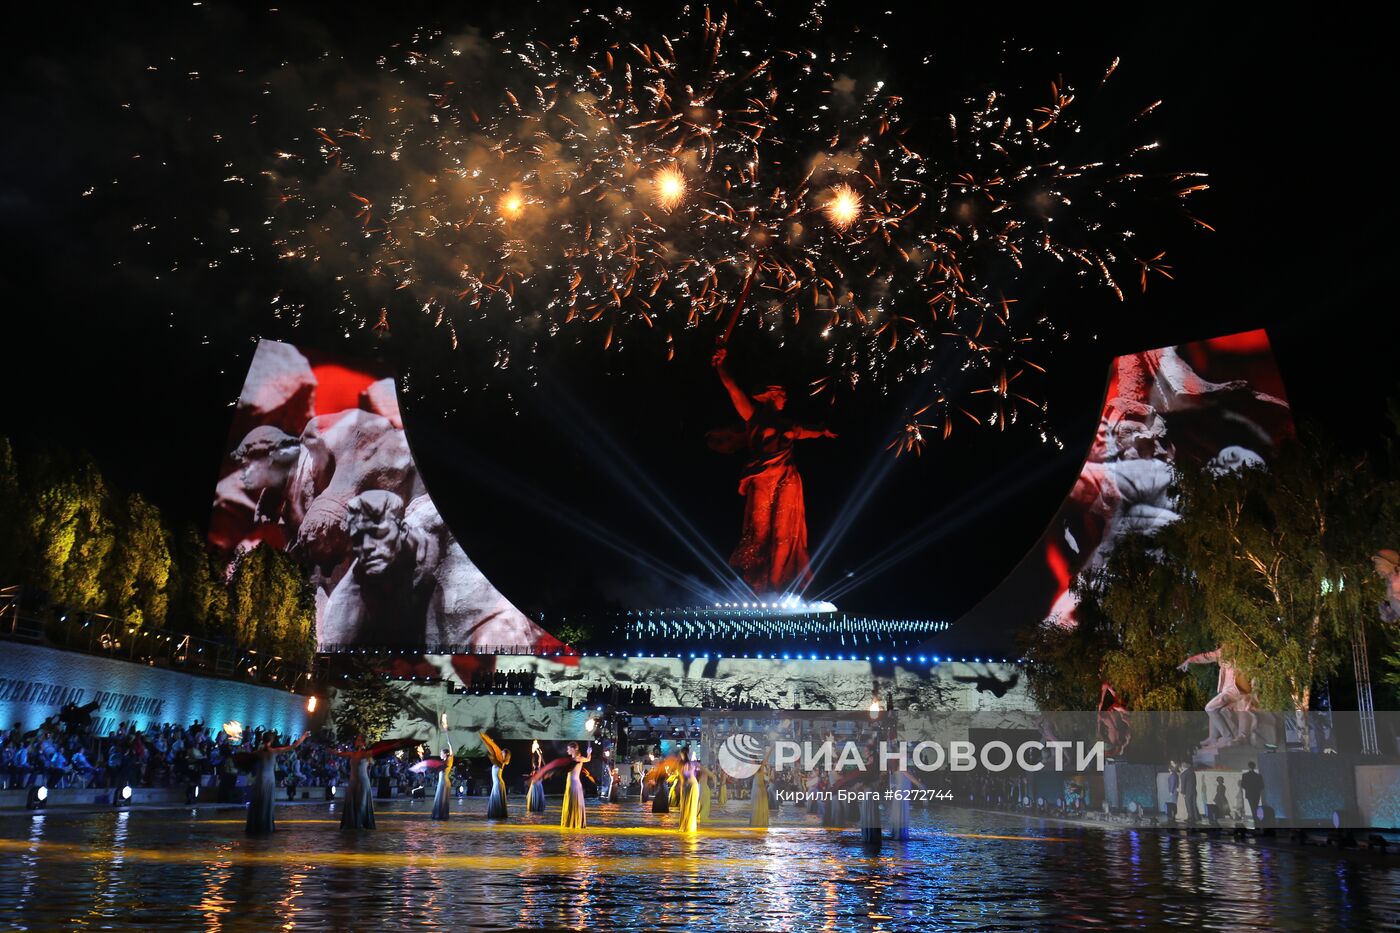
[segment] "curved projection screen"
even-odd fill
[[[315,588],[318,650],[330,652],[361,647],[395,647],[442,653],[516,653],[563,647],[498,592],[455,541],[422,483],[406,440],[392,375],[265,339],[258,344],[236,408],[210,529],[210,542],[227,554],[262,545],[284,549],[306,569]]]
[[[1170,486],[1175,465],[1205,465],[1220,472],[1271,462],[1283,442],[1295,434],[1292,416],[1266,332],[1259,330],[1116,357],[1111,367],[1099,427],[1074,485],[1039,542],[995,590],[957,623],[966,630],[986,627],[1006,629],[1042,621],[1074,626],[1076,603],[1070,586],[1077,575],[1103,565],[1119,537],[1134,531],[1149,533],[1178,517]]]

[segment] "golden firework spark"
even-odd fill
[[[500,199],[499,206],[500,214],[507,220],[516,220],[523,212],[526,202],[517,192],[509,192]]]
[[[655,198],[658,205],[667,212],[674,210],[682,201],[686,192],[685,176],[677,169],[672,167],[664,169],[658,172],[654,179]]]
[[[851,226],[859,216],[861,208],[861,197],[852,187],[843,183],[832,189],[825,209],[828,217],[832,224],[843,231]]]

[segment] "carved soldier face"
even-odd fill
[[[395,494],[379,490],[372,490],[355,497],[347,506],[347,527],[352,552],[357,562],[356,573],[360,575],[375,576],[385,573],[396,561],[403,546],[405,535],[402,500]]]
[[[375,522],[358,522],[351,528],[351,547],[361,573],[372,575],[384,573],[392,564],[398,555],[401,546],[403,531],[401,523],[387,516]]]
[[[279,490],[285,487],[289,474],[300,453],[300,445],[297,439],[271,426],[258,426],[247,435],[234,453],[235,458],[241,462],[240,482],[254,498],[269,489]]]

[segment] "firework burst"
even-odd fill
[[[750,29],[706,8],[666,31],[640,36],[622,12],[588,15],[554,38],[496,36],[491,44],[425,34],[381,63],[392,80],[336,123],[317,128],[317,151],[279,168],[278,251],[286,260],[342,270],[348,303],[372,316],[383,306],[382,291],[403,291],[457,342],[489,348],[500,367],[546,338],[590,339],[611,352],[636,343],[674,357],[678,344],[723,342],[738,324],[764,328],[784,351],[807,355],[825,370],[811,388],[826,397],[921,377],[919,407],[892,448],[912,452],[960,423],[1002,427],[1025,419],[1044,431],[1044,406],[1033,387],[1051,343],[1065,336],[1046,313],[1014,313],[1016,288],[1034,264],[1084,273],[1122,299],[1122,280],[1171,274],[1160,249],[1134,250],[1129,218],[1184,199],[1204,187],[1198,176],[1148,171],[1151,144],[1091,159],[1066,155],[1061,142],[1077,134],[1075,89],[1056,81],[1041,104],[1016,112],[1001,93],[987,93],[913,138],[900,100],[878,81],[861,80],[857,50],[829,48],[812,17],[787,29],[771,21]],[[755,45],[749,38],[785,34],[797,37],[789,46]]]

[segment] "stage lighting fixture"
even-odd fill
[[[328,784],[325,789],[325,799],[329,801],[336,799],[337,790],[335,784]]]
[[[128,806],[132,796],[132,789],[129,784],[121,787],[114,792],[112,804],[117,807]]]
[[[200,786],[197,784],[192,784],[187,787],[186,799],[186,803],[191,805],[196,803],[200,794]]]
[[[27,795],[27,808],[32,810],[45,809],[49,793],[48,788],[44,784],[36,787],[31,787]]]
[[[596,720],[591,716],[586,719],[584,725],[585,731],[591,733],[596,729]]]
[[[317,707],[317,697],[313,695],[308,697],[306,707],[308,713],[314,713]]]

